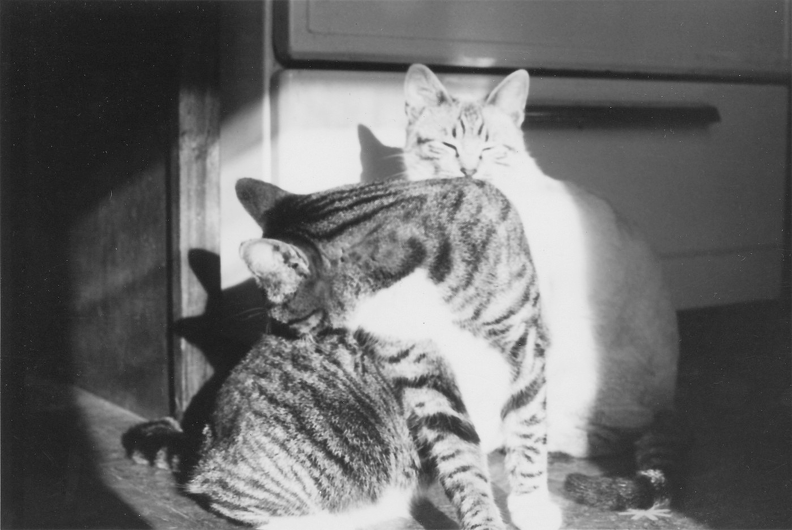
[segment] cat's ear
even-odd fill
[[[275,185],[259,180],[247,178],[243,178],[238,180],[235,187],[237,196],[244,208],[264,230],[264,225],[265,213],[282,199],[293,194],[283,190]]]
[[[510,116],[518,127],[522,124],[525,114],[525,109],[529,92],[529,83],[530,79],[527,71],[521,69],[512,73],[503,80],[496,88],[491,91],[486,100],[486,104],[494,106],[498,108]]]
[[[437,106],[452,100],[450,95],[435,74],[427,67],[421,64],[414,64],[408,69],[405,81],[405,107],[406,113],[410,122],[414,121],[426,107]]]
[[[309,259],[302,250],[295,246],[281,241],[270,239],[252,239],[242,243],[240,247],[240,255],[255,278],[257,283],[264,291],[269,302],[275,305],[282,304],[297,291],[300,286],[311,274],[311,267]]]

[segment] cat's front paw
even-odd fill
[[[168,470],[178,471],[183,445],[184,434],[178,422],[170,417],[164,417],[159,419],[138,424],[128,429],[122,436],[122,444],[126,451],[128,457],[138,464],[146,464]]]
[[[507,502],[512,524],[520,530],[558,530],[562,524],[563,518],[561,509],[550,498],[549,494],[545,491],[527,495],[509,495]]]

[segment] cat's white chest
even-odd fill
[[[495,449],[501,445],[501,427],[500,412],[509,396],[511,379],[510,368],[501,354],[484,341],[455,324],[453,314],[443,300],[440,292],[424,270],[418,269],[409,276],[361,303],[349,323],[350,327],[363,329],[373,335],[412,342],[430,340],[434,342],[453,373],[467,410],[481,440],[481,448],[487,452]]]

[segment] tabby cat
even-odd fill
[[[561,525],[561,511],[551,502],[547,484],[544,354],[547,344],[536,279],[519,216],[500,192],[482,181],[450,180],[353,186],[307,195],[293,195],[258,180],[244,179],[237,183],[237,196],[263,230],[263,238],[244,242],[240,251],[263,293],[270,316],[304,337],[312,338],[327,359],[310,362],[311,350],[295,355],[296,346],[269,342],[253,351],[225,384],[195,471],[188,481],[187,490],[207,496],[212,507],[237,519],[258,524],[272,516],[338,513],[343,507],[377,500],[388,489],[403,501],[417,471],[409,447],[418,453],[422,470],[440,483],[456,510],[463,529],[505,529],[489,480],[486,453],[502,446],[511,489],[507,502],[512,522],[520,529],[555,529]],[[333,330],[352,330],[365,353],[352,355],[358,361],[372,362],[366,352],[374,351],[379,364],[354,368],[334,359],[325,337]],[[346,411],[353,405],[361,408],[368,399],[382,401],[370,420]],[[378,365],[387,380],[350,381],[348,373],[376,373]],[[325,466],[347,487],[328,500],[334,487],[325,482]],[[406,446],[400,423],[386,414],[400,409],[414,445]],[[310,462],[323,462],[319,479],[308,478]],[[392,389],[395,404],[377,390],[363,388],[368,384]],[[382,457],[369,462],[361,455],[370,451]]]
[[[544,319],[551,340],[547,352],[549,450],[581,457],[618,453],[628,448],[642,435],[646,435],[638,447],[653,447],[652,439],[674,440],[656,432],[668,426],[674,400],[678,353],[677,320],[662,277],[660,264],[642,237],[603,200],[571,183],[545,176],[527,150],[521,128],[528,95],[529,75],[523,69],[510,74],[481,101],[460,99],[450,94],[434,74],[424,65],[412,65],[405,80],[407,135],[403,158],[407,180],[467,177],[491,182],[507,196],[519,212],[532,253],[542,297]],[[675,460],[679,446],[671,444],[661,458],[638,455],[640,473],[629,492],[608,501],[589,494],[592,489],[607,488],[607,481],[592,482],[582,476],[571,477],[567,486],[586,502],[621,507],[655,502],[667,502],[666,473]]]
[[[287,338],[265,335],[228,376],[219,392],[200,445],[197,462],[182,470],[185,491],[204,501],[212,510],[240,522],[267,528],[356,528],[379,520],[409,516],[410,502],[418,486],[420,463],[400,405],[377,360],[356,338],[346,331],[323,330],[304,338]],[[178,424],[170,417],[136,426],[126,433],[123,442],[133,458],[150,462],[170,450],[172,459],[190,456],[181,454],[187,441]]]

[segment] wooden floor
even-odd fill
[[[564,528],[631,529],[792,528],[792,417],[788,323],[780,319],[774,306],[758,305],[682,314],[683,359],[680,370],[680,410],[688,415],[695,430],[695,442],[688,458],[686,482],[670,517],[634,519],[627,515],[584,508],[563,497],[561,484],[571,470],[593,473],[628,465],[624,458],[597,462],[555,458],[551,464],[551,490],[564,511]],[[27,398],[26,458],[24,468],[24,507],[20,526],[27,528],[83,528],[228,529],[240,527],[208,512],[180,493],[168,471],[133,464],[125,455],[119,440],[124,430],[143,419],[84,391],[29,378]],[[416,507],[414,521],[394,521],[392,525],[378,526],[378,530],[405,528],[458,528],[443,494],[433,489],[428,500]],[[500,456],[491,456],[491,469],[497,500],[503,506],[507,489]]]

